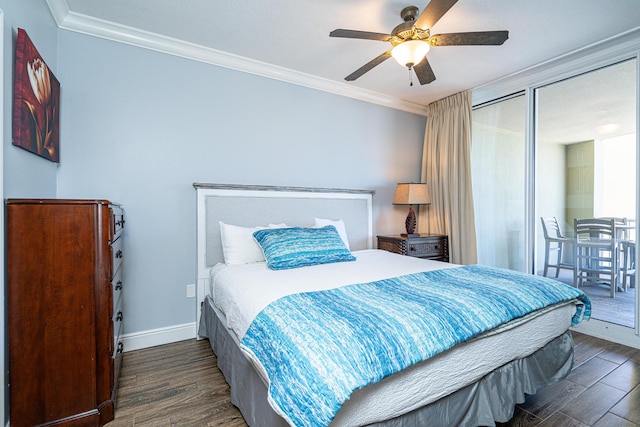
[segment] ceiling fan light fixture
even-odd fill
[[[421,62],[426,56],[430,49],[430,45],[428,42],[420,40],[409,40],[395,46],[391,53],[393,57],[399,64],[408,68],[411,68]]]

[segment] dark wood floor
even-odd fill
[[[114,422],[107,423],[108,427],[141,426],[156,427],[179,426],[224,426],[234,427],[247,426],[238,409],[230,403],[229,388],[217,366],[216,359],[207,340],[188,340],[125,353],[119,383]]]
[[[216,366],[216,359],[206,341],[187,340],[181,342],[125,353],[120,382],[115,420],[107,427],[144,426],[164,427],[169,426],[247,426],[238,410],[230,402],[229,389],[222,375]],[[575,366],[568,378],[541,391],[516,408],[514,418],[501,426],[595,426],[600,427],[633,426],[640,427],[640,351],[574,332],[575,348]]]

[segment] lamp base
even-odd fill
[[[416,229],[416,216],[414,211],[412,205],[409,205],[409,212],[405,221],[406,234],[413,237],[415,229]]]

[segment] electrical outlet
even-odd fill
[[[195,284],[190,284],[186,285],[186,297],[189,298],[193,298],[197,295],[196,294]]]

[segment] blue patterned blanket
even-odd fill
[[[590,317],[591,306],[588,297],[581,291],[554,280],[507,270],[474,265],[408,275],[369,283],[357,284],[330,290],[289,295],[273,302],[256,317],[241,342],[242,349],[261,364],[269,379],[269,403],[293,426],[327,426],[354,390],[364,387],[500,325],[539,309],[565,301],[578,300],[577,311],[572,321],[573,326]]]

